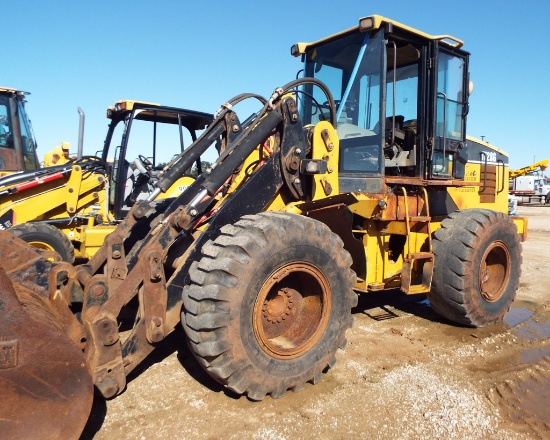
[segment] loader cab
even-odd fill
[[[463,179],[466,156],[465,128],[468,109],[468,53],[459,49],[463,42],[448,36],[433,37],[382,17],[373,16],[361,19],[359,26],[313,43],[299,43],[291,48],[294,55],[302,55],[304,62],[304,76],[319,78],[328,86],[336,102],[337,132],[340,140],[339,183],[341,193],[351,191],[380,193],[385,191],[385,183],[388,179],[415,178],[420,180]],[[301,104],[305,122],[314,124],[328,117],[328,106],[320,89],[311,86]]]
[[[213,119],[211,114],[150,103],[125,100],[118,102],[107,110],[107,117],[111,119],[101,159],[109,164],[109,207],[116,220],[121,220],[136,202],[146,199],[152,192],[155,184],[166,166],[198,137],[200,133]],[[182,192],[188,184],[189,178],[179,180],[166,197],[175,196]],[[200,159],[189,173],[199,174],[203,171]]]
[[[0,87],[0,176],[14,172],[35,170],[39,168],[39,163],[36,148],[36,143],[30,122],[25,109],[25,97],[29,93],[7,88]]]

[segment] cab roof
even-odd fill
[[[306,43],[300,42],[292,46],[291,51],[292,55],[297,56],[304,54],[307,50],[317,46],[353,33],[360,32],[366,32],[372,30],[376,30],[388,26],[403,30],[428,40],[438,40],[444,44],[456,49],[461,48],[465,42],[449,35],[431,35],[418,30],[388,18],[376,15],[360,18],[358,26],[353,27],[313,42]]]
[[[28,95],[31,93],[12,88],[0,86],[0,93],[10,93],[22,95]]]
[[[118,119],[135,110],[140,110],[135,118],[139,120],[153,121],[176,124],[181,120],[182,125],[186,126],[192,129],[201,129],[208,125],[212,122],[213,118],[212,114],[202,112],[188,109],[166,106],[156,103],[132,100],[121,100],[116,102],[114,106],[110,106],[107,110],[107,117],[110,119]]]

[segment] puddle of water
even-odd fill
[[[527,308],[521,307],[513,307],[504,318],[504,323],[514,330],[513,330],[512,334],[528,341],[541,341],[550,338],[550,321],[544,322],[538,322],[534,319],[541,319],[536,317],[534,312]],[[526,324],[519,328],[513,329],[521,324]]]
[[[541,348],[539,349],[531,349],[525,350],[520,353],[520,364],[529,364],[536,363],[546,357],[550,357],[550,348]]]
[[[528,320],[525,326],[521,328],[513,330],[513,334],[529,341],[542,341],[550,338],[550,321],[542,323],[539,323],[532,320]]]
[[[512,307],[508,313],[504,318],[504,322],[511,328],[515,327],[531,318],[534,314],[534,312],[526,308],[522,307]]]

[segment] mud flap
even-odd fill
[[[93,385],[90,374],[86,366],[83,352],[64,332],[49,322],[29,313],[19,300],[13,286],[4,270],[0,268],[0,434],[1,438],[18,439],[38,438],[43,439],[78,439],[90,413],[93,399]]]

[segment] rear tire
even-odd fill
[[[307,382],[318,383],[325,368],[334,366],[336,350],[346,345],[345,332],[352,324],[351,308],[357,304],[357,295],[352,291],[357,278],[350,268],[352,261],[341,240],[324,224],[312,219],[292,214],[272,212],[246,216],[233,225],[224,226],[218,238],[205,244],[202,259],[190,268],[191,285],[184,287],[182,321],[192,353],[212,377],[236,393],[246,393],[251,400],[261,400],[268,394],[281,398],[289,388],[299,392]]]
[[[455,212],[441,223],[441,228],[435,231],[433,243],[434,259],[434,271],[432,288],[428,295],[432,308],[441,315],[455,322],[469,326],[482,327],[501,321],[510,308],[518,289],[521,270],[521,245],[516,226],[508,216],[502,213],[483,209],[470,209]]]
[[[45,223],[23,223],[7,229],[13,234],[38,249],[57,252],[60,256],[61,260],[73,264],[75,260],[74,247],[66,235],[53,226]]]

